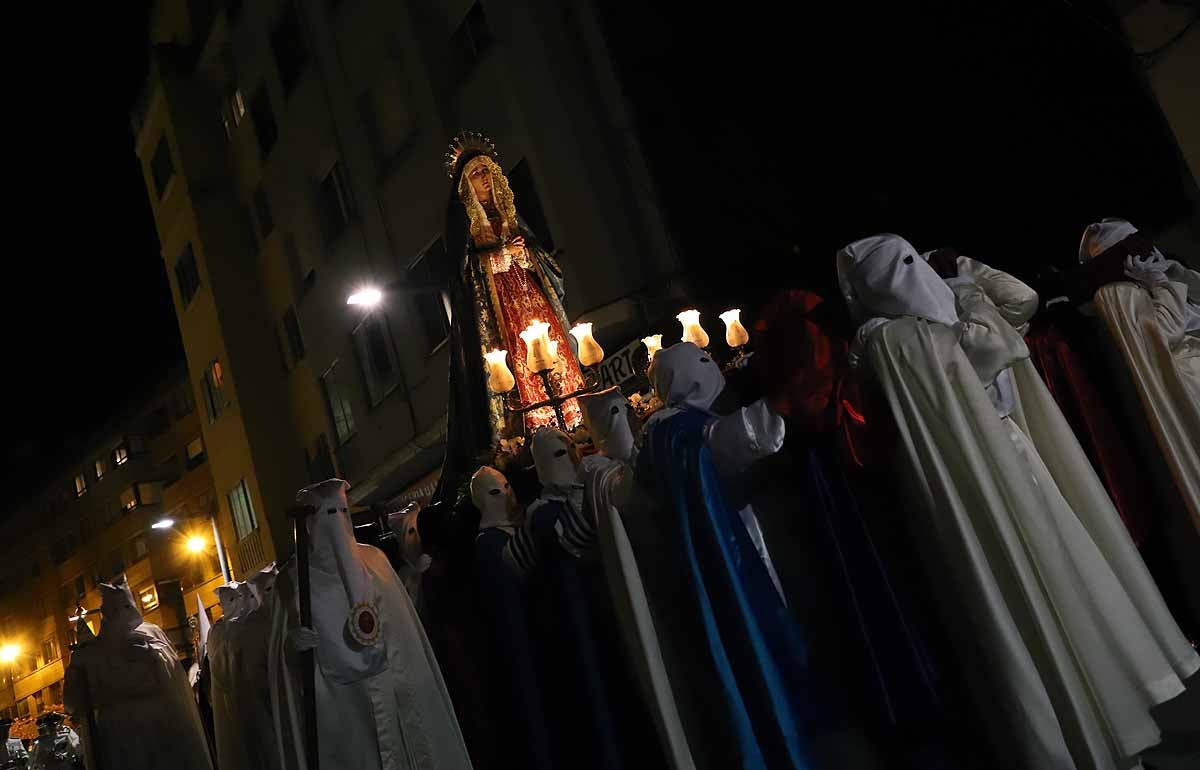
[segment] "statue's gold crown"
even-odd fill
[[[494,160],[498,160],[499,156],[494,143],[490,138],[479,132],[462,130],[454,137],[449,145],[449,150],[444,157],[446,171],[449,178],[453,179],[460,160],[464,154],[482,154],[490,156]]]

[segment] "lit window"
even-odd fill
[[[158,607],[159,603],[156,588],[153,583],[139,588],[137,593],[141,606],[142,612],[148,612]]]
[[[123,465],[129,460],[129,453],[127,448],[125,445],[118,447],[113,451],[113,457],[114,465],[119,466]]]
[[[186,451],[187,461],[190,468],[201,463],[205,460],[206,456],[205,448],[202,437],[198,437],[187,444]]]
[[[104,459],[97,459],[94,464],[95,473],[97,480],[100,480],[104,475],[106,471],[106,464]]]
[[[80,473],[74,478],[74,484],[76,497],[81,497],[87,492],[87,481],[84,474]]]
[[[223,391],[223,376],[220,362],[214,360],[205,371],[203,377],[203,388],[206,410],[209,422],[214,422],[221,416],[226,403]]]
[[[239,541],[251,534],[258,527],[252,501],[246,483],[243,478],[228,495],[228,499],[233,516],[235,528]]]
[[[130,487],[122,492],[120,495],[120,501],[122,510],[126,511],[130,511],[138,506],[138,499],[134,488]]]

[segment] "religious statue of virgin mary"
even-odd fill
[[[583,387],[583,379],[574,350],[568,342],[562,271],[518,214],[513,195],[492,141],[480,133],[465,131],[453,139],[445,158],[451,185],[445,232],[451,317],[447,453],[437,499],[446,499],[480,464],[487,464],[500,439],[526,435],[557,422],[552,408],[544,407],[521,414],[507,411],[503,402],[488,391],[484,353],[506,349],[521,403],[532,404],[548,397],[541,379],[526,366],[526,349],[519,333],[535,322],[548,323],[550,340],[557,343],[558,362],[551,376],[558,393],[575,392]],[[572,398],[561,406],[569,431],[583,420],[578,401]]]

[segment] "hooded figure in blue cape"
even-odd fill
[[[695,634],[684,666],[693,677],[711,682],[708,710],[714,715],[710,728],[724,732],[721,742],[732,754],[718,764],[747,770],[810,767],[803,737],[811,720],[811,700],[803,640],[787,606],[746,490],[738,482],[753,462],[779,450],[784,438],[783,420],[761,401],[720,418],[709,410],[726,383],[718,366],[707,353],[691,343],[679,343],[656,354],[649,376],[665,407],[650,418],[645,431],[646,445],[638,459],[639,484],[654,490],[664,510],[662,526],[684,580],[673,589],[678,592],[670,621],[688,626],[675,632]]]

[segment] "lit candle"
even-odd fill
[[[709,337],[699,323],[700,314],[698,310],[690,309],[676,315],[683,328],[682,342],[691,342],[701,348],[707,348],[709,341]]]
[[[749,340],[749,336],[747,331],[740,321],[740,309],[731,309],[726,311],[719,316],[726,326],[726,342],[732,348],[736,348],[745,345]]]
[[[535,320],[519,335],[526,345],[527,349],[526,365],[530,371],[535,373],[552,369],[556,360],[556,345],[552,347],[548,332],[549,324]]]
[[[603,349],[592,336],[593,323],[580,323],[571,329],[569,333],[577,339],[579,354],[579,361],[585,366],[593,366],[603,361],[605,354]]]
[[[648,359],[652,361],[657,352],[662,348],[662,335],[657,333],[656,335],[648,336],[642,339],[643,344],[646,346]]]
[[[500,349],[485,353],[486,364],[489,371],[488,387],[494,393],[501,394],[510,391],[515,385],[515,379],[506,362],[508,351]]]

